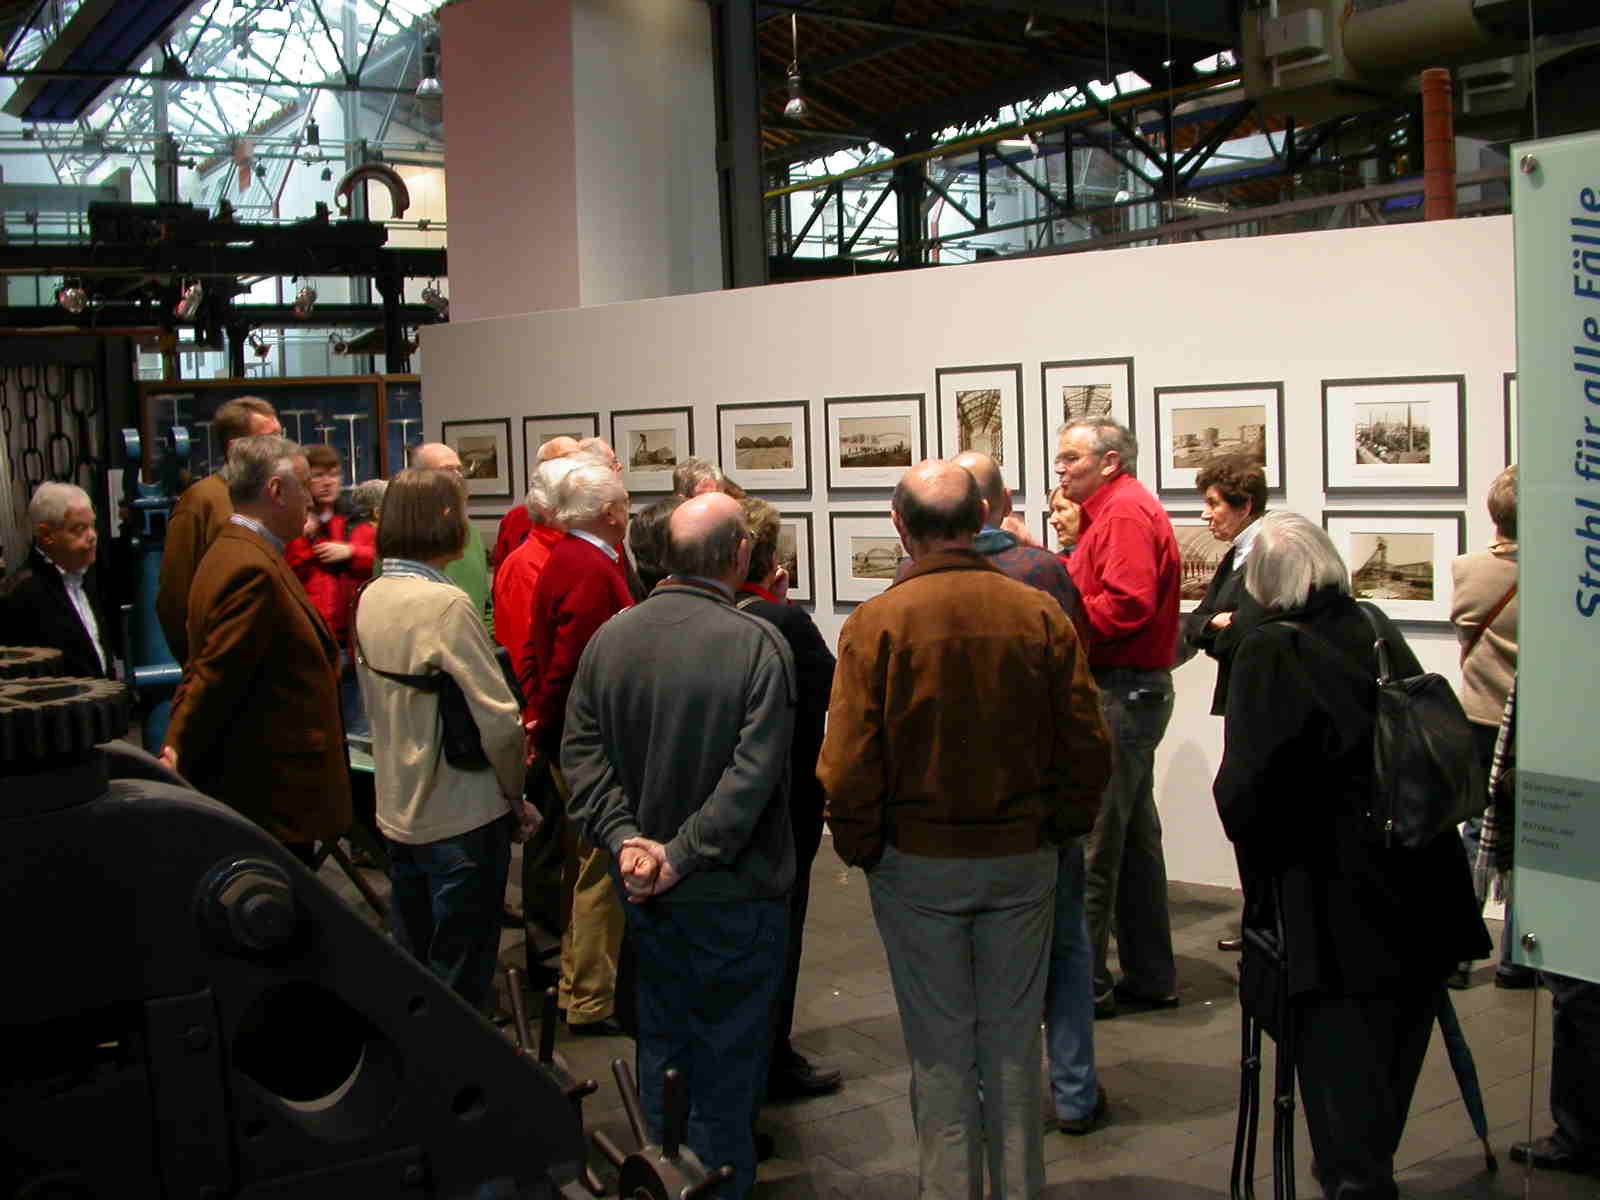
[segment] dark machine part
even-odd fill
[[[592,1134],[595,1147],[618,1169],[618,1195],[626,1200],[686,1200],[714,1194],[719,1185],[733,1177],[733,1167],[725,1165],[708,1172],[692,1150],[683,1144],[687,1129],[688,1095],[680,1073],[675,1067],[665,1073],[664,1083],[662,1143],[650,1143],[632,1074],[623,1059],[612,1061],[612,1069],[637,1148],[632,1151],[625,1151],[599,1129]]]
[[[40,647],[0,647],[0,680],[60,675],[63,657],[59,650]]]
[[[10,923],[9,960],[18,965],[0,1002],[0,1195],[39,1197],[157,1196],[168,1197],[578,1197],[585,1154],[582,1120],[560,1081],[539,1062],[519,1055],[484,1019],[324,887],[275,841],[240,815],[192,790],[151,756],[128,744],[92,745],[127,727],[126,693],[104,681],[44,679],[0,683],[0,879],[8,896],[28,904]]]

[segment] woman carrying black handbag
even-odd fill
[[[1486,954],[1492,945],[1474,896],[1470,871],[1458,839],[1443,836],[1418,849],[1385,846],[1365,815],[1372,783],[1375,654],[1372,627],[1351,596],[1348,570],[1324,531],[1295,513],[1264,516],[1246,569],[1245,586],[1265,614],[1237,646],[1225,715],[1225,750],[1213,791],[1223,826],[1237,849],[1245,895],[1245,929],[1282,931],[1289,1010],[1288,1036],[1320,1182],[1329,1200],[1386,1200],[1397,1195],[1392,1165],[1433,1026],[1439,990],[1458,962]],[[1375,614],[1397,675],[1417,674],[1421,668],[1400,634],[1381,614]]]

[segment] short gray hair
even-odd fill
[[[532,474],[524,503],[531,519],[535,525],[554,525],[555,493],[557,485],[576,468],[588,462],[603,466],[599,459],[591,456],[574,454],[546,460],[538,464]]]
[[[584,461],[567,471],[555,486],[552,493],[552,513],[555,523],[565,528],[590,522],[598,518],[609,503],[626,502],[627,493],[618,476],[609,468],[590,461]]]
[[[360,482],[349,490],[348,497],[353,515],[359,520],[369,520],[375,518],[381,508],[383,499],[388,486],[388,481],[380,477]]]
[[[1314,590],[1332,585],[1343,595],[1351,595],[1349,572],[1328,534],[1319,526],[1295,512],[1274,512],[1261,518],[1247,559],[1245,584],[1250,595],[1268,611],[1280,612],[1303,608]]]
[[[91,499],[83,489],[73,484],[53,481],[47,481],[38,485],[31,498],[28,507],[28,518],[30,526],[48,525],[53,527],[63,525],[68,509],[78,507],[94,508]]]
[[[676,494],[689,498],[696,494],[696,490],[700,484],[708,480],[714,482],[716,490],[721,490],[726,477],[716,464],[705,458],[692,456],[678,463],[673,472],[673,490]]]
[[[672,575],[719,579],[728,575],[735,565],[740,545],[749,532],[743,508],[731,509],[726,518],[694,540],[681,539],[673,535],[669,518],[667,526],[667,568]]]
[[[1118,452],[1124,471],[1132,475],[1137,464],[1138,443],[1131,431],[1112,418],[1100,416],[1076,418],[1058,428],[1058,437],[1074,429],[1083,428],[1093,431],[1095,453],[1100,456],[1113,451]]]
[[[279,436],[238,437],[229,445],[226,464],[221,474],[234,507],[256,501],[264,494],[269,479],[292,473],[292,460],[304,456],[304,451],[295,441]]]

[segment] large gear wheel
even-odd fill
[[[59,650],[41,647],[16,647],[0,646],[0,680],[7,679],[58,676],[63,674],[63,654]]]
[[[117,681],[52,677],[0,680],[0,773],[68,757],[84,755],[97,744],[126,734],[129,721],[128,690]]]

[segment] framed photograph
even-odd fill
[[[505,513],[469,512],[468,516],[469,522],[479,534],[486,552],[492,554],[498,536],[500,523]]]
[[[789,581],[788,600],[800,603],[815,603],[815,559],[812,534],[812,515],[808,512],[779,512],[778,559],[788,572]]]
[[[1323,380],[1322,389],[1324,436],[1324,489],[1328,496],[1368,494],[1377,490],[1393,494],[1423,494],[1458,491],[1465,485],[1465,383],[1462,374],[1371,379]]]
[[[1517,376],[1515,372],[1508,372],[1503,375],[1504,416],[1505,424],[1505,462],[1507,466],[1517,463],[1518,441],[1518,405]]]
[[[884,592],[894,581],[905,553],[889,515],[831,513],[830,532],[832,544],[834,603],[843,605],[860,603]]]
[[[516,474],[512,453],[509,417],[478,421],[445,421],[441,427],[441,439],[460,456],[468,496],[470,500],[512,499]]]
[[[727,404],[717,406],[719,467],[753,495],[787,491],[805,492],[811,489],[811,465],[809,449],[809,401],[783,401],[769,405]]]
[[[1350,569],[1353,595],[1359,600],[1373,601],[1393,620],[1449,625],[1451,593],[1451,560],[1466,550],[1464,513],[1443,511],[1378,511],[1324,510],[1322,523]]]
[[[893,395],[827,398],[824,402],[827,445],[827,477],[830,490],[893,488],[907,468],[926,457],[924,394]]]
[[[1216,458],[1241,454],[1264,465],[1269,493],[1284,489],[1284,388],[1281,382],[1248,383],[1155,388],[1156,415],[1157,489],[1161,494],[1194,494],[1198,472]]]
[[[1000,466],[1005,485],[1020,494],[1025,487],[1024,457],[1021,415],[1021,364],[1008,364],[936,369],[936,384],[940,455],[949,458],[970,450],[987,454]]]
[[[1057,447],[1057,432],[1062,425],[1084,416],[1108,416],[1135,433],[1134,382],[1134,360],[1130,357],[1045,361],[1040,367],[1045,463],[1045,495],[1055,486],[1054,458]]]
[[[1180,609],[1184,612],[1193,611],[1202,599],[1230,544],[1213,537],[1199,510],[1186,511],[1168,510],[1180,552]]]
[[[600,436],[599,416],[597,412],[581,413],[541,414],[522,418],[523,461],[526,465],[528,478],[532,475],[538,448],[555,437],[566,436],[579,440]]]
[[[611,416],[613,448],[623,466],[622,480],[630,493],[671,492],[674,469],[681,460],[694,454],[692,409],[688,406],[664,409],[614,411]]]

